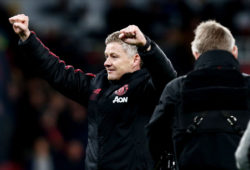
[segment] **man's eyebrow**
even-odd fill
[[[109,54],[109,55],[118,55],[116,53],[112,52],[110,53]],[[104,55],[107,56],[108,54],[107,52],[104,52]]]

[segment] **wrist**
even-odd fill
[[[25,32],[19,35],[19,36],[22,41],[26,41],[29,37],[31,33],[29,30]]]
[[[150,51],[151,47],[151,41],[149,37],[145,36],[146,42],[144,45],[136,47],[138,48],[138,52],[143,52]]]

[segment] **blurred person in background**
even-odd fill
[[[96,75],[88,73],[84,73],[81,70],[68,66],[46,47],[39,39],[34,32],[30,31],[28,25],[29,18],[22,14],[9,18],[15,32],[21,39],[19,43],[22,52],[28,59],[39,71],[42,76],[56,89],[66,96],[80,103],[88,108],[88,143],[85,162],[86,169],[91,170],[103,169],[114,170],[136,170],[152,169],[153,161],[149,153],[146,136],[144,132],[144,127],[148,121],[163,89],[166,83],[176,77],[176,73],[170,61],[156,44],[143,34],[137,26],[132,25],[111,34],[106,39],[105,59],[104,66],[107,69],[100,72]]]
[[[238,169],[243,170],[249,170],[250,168],[250,120],[247,127],[247,128],[243,135],[241,139],[238,147],[235,153],[236,160],[237,166]]]
[[[4,53],[2,48],[4,48],[3,43],[2,45],[1,41],[3,42],[5,38],[0,29],[0,135],[0,165],[7,162],[9,158],[9,141],[13,132],[13,126],[14,122],[13,110],[11,106],[11,99],[8,93],[8,85],[11,84],[11,78],[9,64],[6,58],[6,54]]]
[[[11,150],[12,154],[12,159],[17,162],[22,164],[28,159],[28,155],[32,153],[33,144],[36,138],[40,136],[40,132],[41,130],[39,122],[40,117],[46,109],[48,104],[49,98],[49,90],[48,86],[45,81],[37,78],[27,81],[23,79],[19,82],[25,82],[28,89],[24,92],[22,96],[21,101],[17,102],[14,107],[18,111],[15,116],[16,121],[15,122],[15,129],[12,140],[13,141]],[[21,89],[20,88],[16,90],[20,93]],[[16,72],[14,75],[18,75]],[[21,85],[15,85],[18,87]],[[22,104],[22,107],[18,106]],[[28,131],[28,136],[27,134]]]
[[[250,79],[249,75],[241,73],[238,61],[238,49],[235,44],[235,40],[228,28],[213,20],[209,20],[199,24],[195,31],[195,37],[192,43],[192,52],[196,61],[194,66],[194,70],[187,74],[173,80],[167,84],[161,96],[159,104],[157,105],[149,123],[147,126],[150,150],[154,159],[164,164],[165,159],[172,156],[167,153],[174,152],[173,156],[177,164],[177,169],[184,170],[212,170],[236,170],[236,165],[234,155],[244,129],[245,129],[250,116],[249,111],[249,99]]]
[[[63,166],[63,170],[69,170],[67,169],[73,170],[77,170],[84,169],[83,165],[84,163],[84,149],[83,145],[79,140],[73,139],[67,143],[66,152],[66,163],[64,168]]]
[[[13,72],[17,73],[17,70],[11,69],[11,60],[12,54],[10,50],[13,44],[9,41],[13,37],[9,35],[9,25],[5,18],[9,16],[7,12],[0,4],[0,21],[1,19],[0,28],[0,169],[8,166],[12,166],[12,162],[10,162],[11,152],[10,154],[11,146],[11,141],[15,127],[15,113],[18,108],[12,106],[16,106],[16,103],[19,99],[21,92],[21,90],[17,88],[19,81],[18,82],[19,74],[14,75]]]
[[[49,142],[44,138],[42,137],[40,137],[36,139],[34,145],[34,151],[32,159],[30,163],[30,170],[53,170],[55,169],[54,166],[50,150],[49,146]]]

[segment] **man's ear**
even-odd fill
[[[139,54],[136,54],[134,57],[133,63],[133,67],[137,69],[139,68],[140,70],[141,60],[141,56],[140,58]]]
[[[237,59],[238,57],[238,48],[235,44],[232,51],[233,56]]]
[[[196,52],[193,52],[193,55],[196,61],[199,57],[200,55],[200,53]]]

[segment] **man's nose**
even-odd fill
[[[105,68],[106,67],[111,65],[111,63],[109,57],[107,57],[104,63]]]

